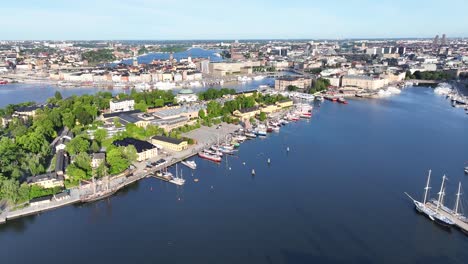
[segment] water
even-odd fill
[[[207,50],[199,48],[192,48],[185,51],[173,53],[173,58],[178,60],[182,59],[186,59],[187,57],[198,58],[208,58],[214,62],[222,61],[223,59],[215,54],[220,52],[220,50]],[[170,53],[166,52],[167,53],[151,53],[138,57],[138,62],[148,64],[155,60],[168,60],[170,57]],[[128,64],[132,64],[132,58],[128,60],[123,60],[124,63]]]
[[[67,207],[14,221],[0,227],[0,254],[3,263],[55,263],[64,261],[71,263],[254,263],[466,263],[468,256],[468,238],[457,230],[447,231],[415,212],[411,202],[402,192],[406,191],[418,198],[422,196],[428,169],[432,167],[432,194],[437,193],[443,173],[448,175],[447,202],[452,206],[458,180],[468,189],[468,181],[462,171],[468,158],[467,117],[460,109],[453,109],[444,98],[433,95],[432,89],[410,88],[398,96],[380,100],[350,100],[348,106],[327,102],[314,109],[314,115],[310,122],[302,121],[288,125],[266,139],[249,141],[241,145],[238,157],[231,157],[219,165],[195,158],[199,168],[192,174],[188,168],[183,167],[186,186],[179,187],[153,179],[146,179],[120,192],[110,199],[91,204]],[[254,167],[256,176],[250,174]],[[272,165],[266,164],[269,157]]]
[[[38,103],[44,103],[48,98],[53,97],[56,91],[59,91],[63,97],[68,97],[74,95],[93,94],[99,91],[107,91],[115,94],[123,92],[129,93],[129,90],[118,89],[118,88],[109,89],[93,87],[78,87],[68,88],[47,84],[8,84],[6,85],[0,85],[0,108],[2,108],[9,104],[14,104],[31,101],[34,101]],[[231,82],[221,86],[227,88],[233,88],[240,91],[256,89],[261,85],[274,85],[274,79],[270,78],[266,78],[258,81],[252,81],[244,83]],[[189,87],[196,93],[204,91],[211,87]],[[173,89],[173,93],[175,94],[182,88]],[[213,87],[218,88],[222,88],[218,85]]]
[[[34,101],[38,103],[44,103],[48,98],[53,97],[56,91],[59,91],[63,97],[68,97],[74,95],[93,94],[99,91],[109,91],[113,93],[119,93],[124,91],[120,89],[112,89],[112,90],[100,88],[92,87],[80,87],[66,88],[48,84],[8,84],[6,85],[0,85],[0,108],[2,108],[9,104],[16,104],[30,101]]]

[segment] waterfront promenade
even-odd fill
[[[217,143],[218,139],[223,140],[228,135],[241,127],[238,125],[227,124],[223,123],[218,129],[216,126],[208,127],[202,127],[193,131],[184,134],[184,136],[193,138],[197,143],[186,150],[178,152],[164,152],[152,159],[145,161],[132,164],[136,167],[132,175],[128,176],[123,176],[111,177],[110,183],[104,180],[99,180],[94,184],[102,189],[106,186],[112,190],[117,191],[135,182],[151,175],[157,171],[173,165],[195,155],[204,148],[207,148],[211,145]],[[15,210],[8,208],[0,213],[0,224],[9,220],[38,213],[81,202],[87,197],[92,194],[94,190],[91,183],[82,186],[71,188],[69,197],[59,201],[52,199],[50,203],[32,206],[29,205]],[[168,162],[164,165],[148,169],[146,166],[147,162],[154,162],[162,158],[166,159]]]

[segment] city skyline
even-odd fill
[[[468,24],[468,18],[462,14],[468,7],[468,3],[457,0],[445,1],[443,6],[437,1],[414,1],[410,3],[401,0],[391,1],[381,1],[377,4],[368,0],[355,1],[351,3],[336,0],[325,3],[304,1],[291,1],[286,4],[279,1],[259,1],[251,2],[244,0],[237,1],[235,6],[209,0],[193,2],[181,0],[168,2],[160,0],[153,1],[141,0],[130,3],[103,0],[94,2],[85,0],[78,3],[58,0],[38,3],[34,1],[11,2],[2,4],[3,18],[0,23],[3,33],[1,39],[6,40],[20,40],[39,39],[44,40],[134,40],[138,39],[153,40],[248,39],[313,39],[406,38],[432,38],[437,34],[446,34],[448,38],[468,36],[468,30],[462,26]]]

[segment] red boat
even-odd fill
[[[198,153],[199,157],[209,160],[216,162],[221,162],[222,158],[217,155],[214,155],[203,152],[200,152]]]
[[[8,84],[8,81],[4,80],[0,80],[0,85],[4,85]]]
[[[348,104],[348,103],[345,99],[341,97],[341,98],[338,99],[338,102],[344,104]]]

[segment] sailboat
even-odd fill
[[[438,194],[437,206],[436,209],[434,216],[433,214],[434,221],[444,226],[451,226],[455,224],[452,219],[441,214],[439,210],[442,210],[441,207],[443,208],[443,201],[445,193],[445,182],[447,178],[444,174],[442,181],[442,182],[440,190]]]
[[[178,168],[176,163],[176,175],[173,179],[168,182],[170,182],[177,185],[181,186],[184,185],[185,181],[181,176],[179,179],[178,174]]]
[[[466,223],[468,223],[468,218],[466,217],[460,212],[462,207],[461,201],[460,199],[462,194],[461,191],[461,182],[459,182],[459,184],[458,191],[456,195],[457,197],[454,210],[454,216],[460,220]]]
[[[430,188],[429,183],[430,185],[431,170],[429,170],[427,182],[425,189],[425,193],[424,195],[423,202],[420,202],[412,198],[409,194],[405,192],[405,193],[413,202],[415,206],[415,209],[419,212],[426,215],[429,218],[434,221],[434,219],[433,215],[435,215],[435,213],[433,210],[426,206],[426,204],[428,196],[428,192]]]

